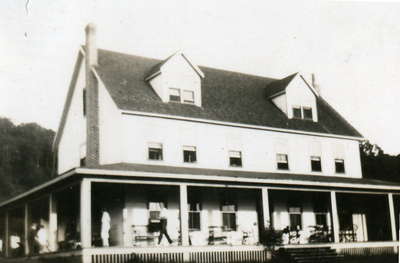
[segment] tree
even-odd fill
[[[54,131],[44,128],[35,123],[21,124],[16,126],[7,118],[0,118],[0,200],[3,200],[29,189],[50,179],[52,174],[53,154],[52,155],[51,145],[55,134]]]

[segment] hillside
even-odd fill
[[[15,125],[7,118],[0,118],[0,201],[4,200],[10,197],[22,192],[50,179],[53,166],[53,157],[51,147],[55,132],[44,128],[35,123],[31,123]]]

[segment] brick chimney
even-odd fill
[[[86,99],[86,122],[87,126],[86,155],[86,166],[91,167],[95,166],[99,164],[99,112],[98,89],[98,83],[96,78],[92,70],[94,66],[97,66],[98,62],[98,53],[95,40],[96,36],[96,29],[94,24],[88,24],[85,29],[86,33],[85,58],[86,82]]]

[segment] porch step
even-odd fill
[[[281,248],[279,252],[280,257],[286,260],[286,262],[297,263],[317,263],[324,262],[328,263],[339,262],[344,262],[343,255],[339,255],[335,250],[329,247],[320,247],[316,248]]]

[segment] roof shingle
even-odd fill
[[[174,103],[164,103],[145,80],[149,73],[163,61],[160,60],[130,55],[104,50],[99,50],[99,64],[96,69],[115,103],[120,109],[125,110],[164,114],[184,117],[206,119],[210,120],[245,124],[312,132],[340,135],[361,137],[361,135],[321,98],[317,98],[319,122],[290,119],[273,104],[268,98],[284,86],[288,84],[295,74],[281,80],[199,66],[206,78],[202,79],[202,108],[193,105]],[[268,87],[269,83],[273,87]]]

